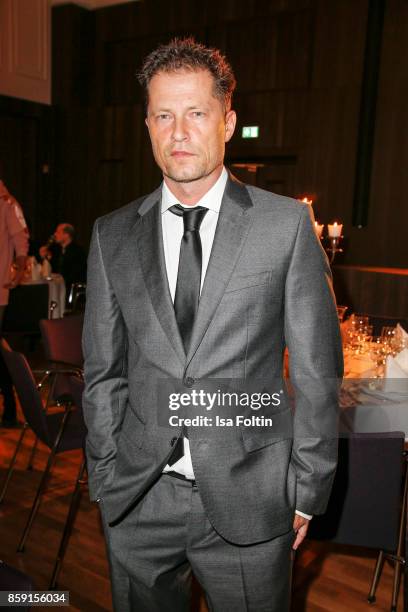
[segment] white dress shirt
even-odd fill
[[[172,213],[169,208],[176,204],[182,204],[172,193],[164,181],[163,181],[161,210],[162,214],[162,228],[164,252],[169,288],[172,300],[174,302],[177,280],[180,250],[180,246],[184,231],[183,218]],[[202,288],[210,256],[223,195],[228,177],[227,171],[224,167],[220,176],[216,182],[197,204],[193,206],[184,206],[189,209],[199,206],[209,208],[200,226],[200,236],[202,248],[202,270],[200,292]],[[194,479],[194,475],[188,438],[184,438],[184,456],[171,466],[165,466],[164,471],[177,471],[190,479]]]
[[[161,213],[164,254],[169,288],[172,300],[174,302],[177,280],[181,240],[184,232],[184,223],[182,217],[174,214],[168,209],[173,205],[178,204],[189,209],[199,206],[209,208],[200,226],[200,236],[202,248],[202,270],[200,291],[201,291],[205,277],[211,252],[223,196],[228,177],[228,173],[224,167],[220,176],[216,182],[206,194],[193,206],[184,206],[174,195],[164,181],[162,188]],[[176,471],[189,479],[194,479],[194,474],[191,457],[190,447],[188,438],[184,437],[184,456],[171,466],[166,465],[163,471]],[[312,518],[308,515],[295,511],[306,518]]]

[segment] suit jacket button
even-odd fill
[[[194,385],[195,381],[195,379],[191,377],[186,377],[184,380],[184,385],[189,388],[190,388]]]
[[[172,446],[173,447],[177,441],[178,438],[177,437],[173,437],[170,442],[170,446]]]

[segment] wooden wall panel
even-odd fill
[[[376,121],[375,142],[371,190],[370,214],[367,227],[360,230],[352,228],[350,235],[349,260],[365,265],[372,265],[379,261],[383,266],[408,267],[406,231],[408,226],[408,206],[407,202],[408,186],[408,73],[407,69],[408,49],[408,3],[404,0],[388,0],[386,4]]]
[[[104,103],[107,105],[113,105],[123,103],[130,104],[140,102],[141,94],[135,75],[141,64],[143,55],[144,47],[138,40],[130,40],[128,41],[120,41],[106,42],[104,49],[105,65],[104,86]]]
[[[92,12],[72,4],[68,4],[53,10],[53,44],[52,48],[53,62],[52,87],[52,102],[55,107],[68,109],[80,106],[91,106],[95,105],[96,73],[97,67],[101,62],[96,59],[95,40],[95,18]]]
[[[346,232],[350,232],[355,169],[359,105],[364,56],[366,23],[368,4],[367,0],[335,2],[319,0],[315,3],[314,20],[313,56],[310,87],[307,93],[306,111],[302,117],[302,125],[303,137],[300,144],[299,164],[297,170],[297,186],[299,191],[313,195],[316,217],[326,224],[340,218],[344,223]]]
[[[359,88],[361,83],[365,37],[368,8],[368,0],[337,0],[330,2],[326,0],[317,0],[315,4],[314,39],[314,50],[312,80],[312,87],[334,89],[353,86]]]
[[[307,10],[279,14],[268,18],[249,20],[231,23],[226,27],[222,24],[210,29],[208,43],[212,46],[219,48],[225,53],[232,65],[237,79],[237,89],[238,93],[249,92],[265,92],[278,89],[304,89],[308,87],[311,71],[312,51],[311,12]]]
[[[36,180],[36,168],[38,164],[37,146],[39,125],[36,117],[23,118],[10,115],[0,115],[0,147],[1,169],[0,174],[12,194],[21,202],[26,216],[32,221],[36,213],[37,197]],[[32,187],[32,191],[26,189],[27,184]],[[15,146],[10,146],[11,142]]]
[[[357,135],[358,93],[349,89],[327,90],[311,90],[308,96],[307,111],[303,125],[303,139],[299,155],[298,178],[298,190],[312,194],[316,215],[326,224],[336,218],[343,220],[348,232],[351,222],[351,210],[353,194],[353,185],[355,162],[355,146]]]
[[[14,0],[11,5],[11,38],[12,42],[11,65],[12,70],[17,76],[40,80],[46,80],[49,73],[49,64],[47,57],[49,41],[45,31],[48,29],[48,7],[40,0],[31,0],[31,3],[24,0]]]
[[[0,5],[0,94],[6,95],[47,104],[51,104],[51,72],[50,59],[51,55],[50,42],[50,9],[47,0],[1,0]]]
[[[264,155],[268,153],[273,153],[284,146],[283,139],[283,127],[285,110],[284,105],[285,97],[283,91],[272,91],[274,92],[260,93],[237,94],[234,103],[234,107],[237,113],[237,127],[231,142],[227,147],[229,156],[258,155]],[[255,140],[242,140],[242,126],[255,126],[260,126],[259,137]]]
[[[207,2],[208,19],[208,23],[212,24],[221,21],[227,23],[238,20],[249,21],[254,18],[261,17],[269,17],[284,12],[290,12],[313,7],[315,0],[246,0],[246,2],[240,2],[236,0],[224,0],[221,8],[219,3],[215,2]]]
[[[0,176],[21,204],[27,219],[31,224],[34,238],[42,239],[47,236],[46,219],[52,217],[54,186],[54,174],[49,172],[54,160],[54,147],[53,116],[52,109],[47,105],[43,105],[15,98],[0,96]]]
[[[313,16],[311,10],[303,10],[305,11],[285,12],[279,16],[277,22],[278,37],[277,48],[277,59],[276,84],[278,88],[302,90],[309,88],[312,68],[313,34]]]
[[[276,88],[276,72],[278,39],[277,20],[272,18],[265,20],[248,21],[229,24],[228,28],[221,25],[209,31],[209,44],[222,50],[227,56],[233,68],[237,81],[237,91],[242,92],[268,91]],[[268,40],[268,45],[265,45],[265,40]]]
[[[60,201],[56,209],[56,217],[52,223],[66,221],[78,226],[80,239],[85,242],[89,239],[93,224],[97,217],[103,215],[137,197],[142,188],[141,163],[141,150],[137,143],[141,141],[140,131],[143,125],[141,105],[137,106],[109,107],[101,109],[79,108],[60,117],[59,121],[65,126],[61,136],[66,145],[64,158],[60,160],[64,167],[64,177],[60,183]]]
[[[382,317],[393,317],[402,319],[404,322],[408,321],[408,275],[400,272],[395,268],[379,268],[371,267],[367,268],[355,266],[344,266],[340,265],[333,268],[334,287],[340,303],[348,305],[352,312],[365,313]],[[383,323],[384,326],[392,323]],[[380,326],[378,333],[382,330]]]
[[[101,160],[98,165],[93,188],[95,201],[98,206],[98,214],[104,215],[112,211],[112,204],[115,199],[115,194],[121,194],[123,191],[124,173],[123,160]]]

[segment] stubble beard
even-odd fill
[[[198,181],[210,175],[220,164],[215,162],[210,168],[206,167],[203,163],[201,166],[194,168],[182,168],[178,170],[172,170],[171,168],[167,167],[163,169],[163,175],[173,181],[179,183],[189,183],[193,182]]]

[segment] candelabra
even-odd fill
[[[332,265],[337,254],[343,252],[343,249],[339,247],[343,237],[341,234],[343,226],[344,225],[335,221],[331,224],[328,224],[328,235],[323,237],[324,224],[320,224],[319,221],[315,221],[314,228],[317,236],[320,240],[329,258],[330,265]],[[312,197],[306,196],[299,200],[311,206],[313,203]]]
[[[325,250],[327,253],[329,258],[330,264],[333,264],[336,254],[344,251],[340,247],[340,243],[343,237],[341,233],[343,225],[336,222],[328,225],[328,235],[323,237],[324,224],[319,224],[319,222],[315,220],[315,228],[316,234],[321,241]]]
[[[337,253],[342,253],[343,249],[339,246],[341,241],[343,237],[341,236],[329,236],[328,235],[327,240],[329,244],[328,245],[325,249],[329,256],[329,260],[331,265],[333,264],[335,257]]]

